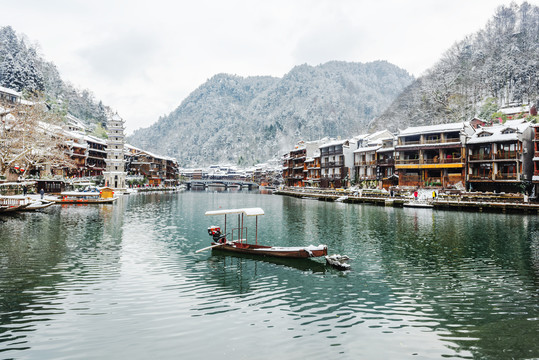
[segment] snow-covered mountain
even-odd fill
[[[332,137],[356,135],[366,130],[369,123],[389,105],[414,78],[405,71],[383,60],[364,64],[334,61],[317,66],[301,65],[295,67],[282,78],[268,77],[242,77],[224,74],[216,75],[190,94],[173,113],[159,119],[154,125],[137,131],[129,138],[129,142],[146,149],[176,157],[182,165],[203,165],[217,162],[250,165],[279,155],[288,150],[299,140],[312,140],[328,136]]]
[[[87,125],[99,123],[105,125],[108,109],[101,101],[97,101],[89,90],[80,90],[62,79],[54,63],[45,61],[38,53],[37,49],[28,40],[24,35],[18,35],[11,26],[0,27],[0,86],[24,93],[43,93],[48,105],[64,113],[68,112],[80,119]]]
[[[476,116],[486,120],[493,116],[500,107],[536,103],[539,99],[539,7],[524,2],[520,5],[513,3],[508,6],[500,6],[493,17],[482,30],[456,43],[443,56],[426,74],[415,81],[371,124],[371,130],[387,128],[394,131],[408,127],[469,120]]]

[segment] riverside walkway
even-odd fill
[[[518,213],[527,214],[539,214],[539,202],[526,202],[523,195],[519,194],[500,194],[467,192],[453,193],[442,193],[441,191],[437,194],[436,199],[429,199],[422,202],[432,205],[432,209],[443,210],[450,210],[484,212]],[[407,203],[415,203],[413,195],[408,191],[397,192],[391,197],[389,192],[384,192],[377,190],[362,190],[356,191],[344,190],[340,191],[330,190],[309,189],[295,188],[284,188],[274,192],[274,194],[323,201],[338,201],[346,203],[367,203],[382,206],[402,207]]]

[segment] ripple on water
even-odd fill
[[[14,218],[0,224],[0,295],[9,302],[1,302],[0,342],[8,357],[77,358],[84,354],[95,359],[121,353],[123,357],[191,358],[206,357],[244,358],[256,356],[317,359],[338,356],[345,358],[496,358],[505,351],[515,357],[539,357],[539,351],[533,343],[538,323],[537,284],[531,264],[528,233],[537,233],[537,220],[501,216],[411,211],[352,205],[297,201],[291,198],[252,196],[248,194],[206,194],[186,193],[179,195],[155,195],[127,197],[111,207],[61,207],[26,222]],[[318,264],[286,265],[246,258],[194,252],[209,243],[205,230],[214,220],[201,216],[207,208],[261,206],[268,212],[261,224],[260,236],[271,239],[276,245],[296,245],[325,242],[334,250],[352,256],[353,271],[344,275]],[[512,226],[510,232],[498,223]],[[518,341],[518,347],[504,339]]]

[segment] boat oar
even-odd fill
[[[217,245],[213,245],[200,249],[195,251],[195,253],[197,253],[217,247],[222,245],[224,244],[215,244]]]

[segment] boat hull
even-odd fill
[[[213,242],[212,245],[219,245],[214,247],[213,250],[224,251],[241,254],[247,254],[255,256],[265,256],[287,258],[302,258],[319,257],[327,255],[327,246],[323,245],[315,247],[314,246],[306,247],[275,247],[242,243],[228,243],[220,245]]]
[[[54,202],[60,204],[107,204],[112,203],[118,198],[109,198],[105,199],[59,199],[51,200]]]
[[[428,203],[418,202],[405,202],[407,203],[403,203],[403,207],[418,208],[433,208],[433,205]]]

